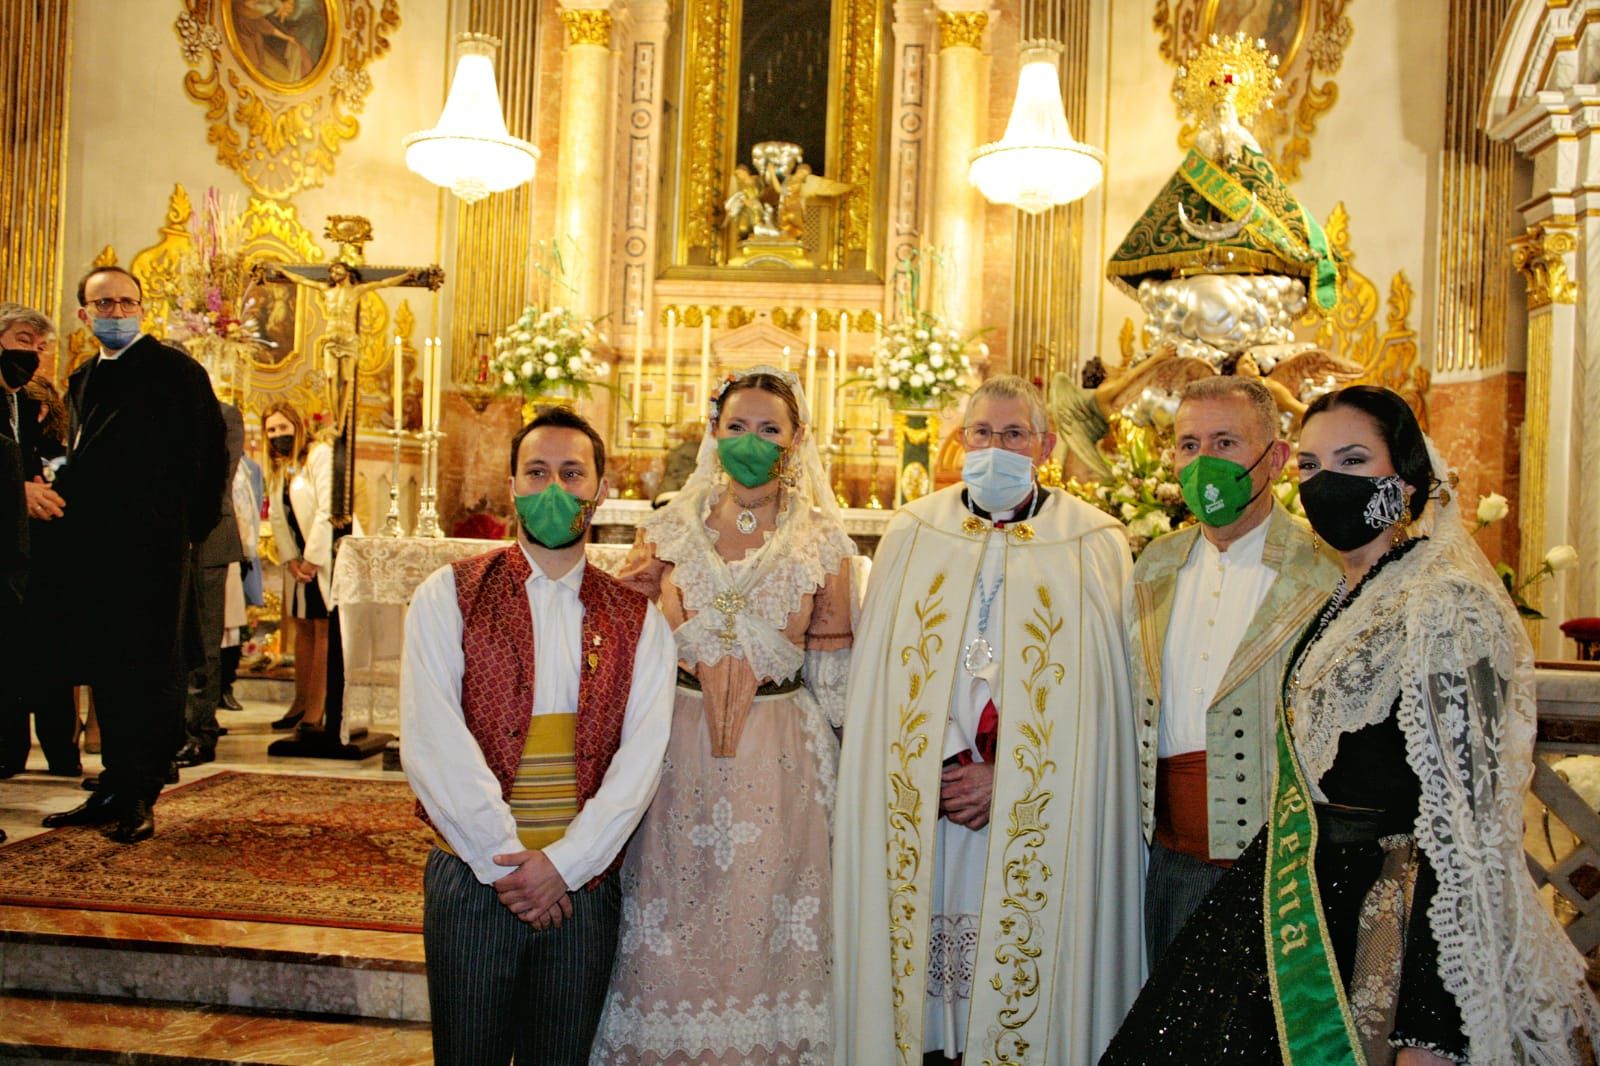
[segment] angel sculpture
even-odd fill
[[[784,236],[799,239],[804,236],[805,208],[809,199],[841,196],[853,189],[853,185],[814,174],[810,166],[802,162],[798,164],[782,183],[778,214],[778,227]]]
[[[1098,445],[1109,429],[1111,415],[1120,412],[1139,424],[1153,425],[1157,430],[1170,431],[1179,396],[1190,382],[1224,372],[1258,380],[1271,392],[1291,431],[1298,426],[1311,399],[1360,377],[1362,369],[1311,344],[1266,345],[1246,351],[1219,367],[1205,357],[1183,353],[1179,344],[1167,344],[1090,390],[1063,373],[1054,375],[1048,402],[1063,446],[1096,477],[1107,477],[1111,471]]]
[[[750,167],[740,164],[735,168],[733,189],[725,205],[726,224],[733,229],[736,239],[745,240],[753,236],[762,237],[778,237],[779,231],[774,221],[774,204],[764,198],[760,181]]]

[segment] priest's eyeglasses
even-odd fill
[[[995,430],[986,425],[964,426],[961,432],[962,439],[967,448],[975,450],[998,446],[1010,451],[1023,451],[1040,433],[1017,426],[1010,426],[1000,430]]]
[[[124,314],[133,314],[138,312],[142,305],[141,300],[134,298],[100,298],[87,301],[88,305],[101,315],[108,315],[114,312],[120,312]]]

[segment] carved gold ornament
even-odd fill
[[[186,0],[175,26],[184,60],[191,69],[183,78],[186,94],[206,108],[209,141],[217,146],[218,161],[236,172],[251,189],[267,197],[286,198],[303,189],[322,185],[332,173],[340,145],[359,134],[358,115],[372,87],[366,67],[390,48],[389,38],[400,24],[398,0],[322,0],[300,5],[290,18],[254,0]]]
[[[920,1061],[921,1048],[911,1048],[912,1011],[922,1012],[925,994],[917,954],[916,934],[919,899],[923,805],[914,764],[926,754],[929,744],[930,711],[924,699],[945,641],[939,630],[950,620],[940,593],[947,576],[941,570],[932,580],[925,596],[913,606],[919,622],[917,641],[900,649],[899,660],[908,666],[906,697],[897,709],[897,733],[888,750],[896,768],[890,771],[887,853],[887,875],[889,886],[889,937],[896,1046],[903,1065]]]
[[[1270,4],[1245,4],[1235,0],[1158,0],[1153,23],[1160,37],[1160,53],[1170,64],[1180,65],[1213,35],[1222,38],[1240,33],[1263,44],[1266,51],[1278,58],[1276,73],[1281,82],[1266,108],[1252,122],[1240,108],[1241,116],[1285,183],[1300,178],[1302,164],[1308,159],[1317,122],[1336,102],[1339,90],[1331,75],[1337,74],[1354,28],[1345,12],[1350,0],[1283,0]],[[1193,145],[1197,126],[1189,119],[1179,132],[1180,147]]]
[[[1527,308],[1534,311],[1554,303],[1565,304],[1577,303],[1578,283],[1568,275],[1564,257],[1577,249],[1576,235],[1572,230],[1535,224],[1526,235],[1512,240],[1512,263],[1524,277],[1527,288]]]
[[[981,48],[983,34],[989,18],[985,11],[952,12],[940,11],[937,17],[940,50],[957,47]]]
[[[565,26],[568,45],[596,45],[609,48],[613,22],[613,16],[609,10],[584,9],[562,9],[559,16]]]

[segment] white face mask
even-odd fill
[[[971,501],[990,514],[1014,509],[1024,501],[1033,485],[1033,462],[1028,456],[997,447],[966,452],[963,465],[963,481],[967,487]]]

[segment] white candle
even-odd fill
[[[428,430],[431,404],[433,371],[432,360],[432,342],[430,338],[424,338],[424,346],[420,360],[419,370],[422,383],[422,399],[421,424],[420,429],[424,431]]]
[[[403,429],[403,399],[404,387],[403,364],[404,349],[402,339],[396,335],[394,348],[392,392],[393,427],[397,431]]]
[[[444,371],[442,353],[442,340],[436,335],[433,339],[433,349],[434,370],[433,374],[434,392],[432,406],[432,430],[437,434],[441,421],[443,383]]]
[[[814,351],[817,347],[818,311],[812,311],[809,316],[808,329],[808,337],[807,341],[808,351]]]
[[[701,350],[698,402],[709,414],[710,364],[711,354],[711,332],[712,328],[710,308],[702,308]]]
[[[639,307],[637,311],[634,349],[631,417],[636,422],[640,420],[642,411],[642,390],[643,368],[644,336],[647,330],[643,307]]]
[[[849,332],[852,320],[849,311],[842,311],[840,315],[840,337],[838,353],[839,357],[839,366],[848,377],[848,362]]]
[[[675,364],[675,355],[674,351],[676,320],[676,310],[669,309],[667,313],[665,365],[665,391],[663,411],[663,421],[670,425],[673,421],[673,383]]]
[[[781,368],[784,373],[790,372],[791,368],[791,346],[785,345],[782,349],[782,357]]]
[[[804,387],[808,404],[808,422],[814,429],[817,422],[817,416],[820,410],[816,400],[816,347],[808,347],[806,355],[805,378]]]
[[[835,412],[834,408],[839,364],[838,353],[833,349],[828,350],[828,373],[823,405],[822,436],[818,442],[819,446],[824,446],[832,440],[834,428]]]

